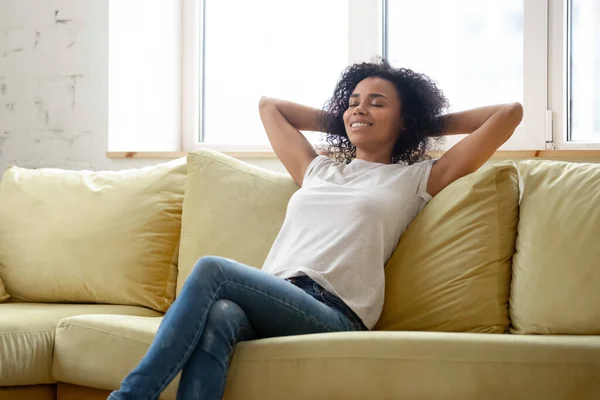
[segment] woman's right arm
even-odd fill
[[[259,103],[260,116],[270,142],[277,156],[297,184],[301,186],[304,175],[309,164],[317,155],[316,150],[299,130],[316,131],[323,131],[319,117],[323,111],[288,101],[266,97],[262,97]]]

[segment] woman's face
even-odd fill
[[[391,82],[379,77],[369,77],[358,83],[350,97],[348,107],[343,116],[346,132],[350,141],[363,152],[371,152],[376,153],[381,152],[383,146],[391,151],[396,141],[402,126],[401,111],[401,106],[397,90]]]

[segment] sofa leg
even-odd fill
[[[57,400],[106,400],[111,391],[93,388],[82,386],[59,382],[57,385]]]
[[[57,386],[54,384],[37,384],[39,385],[21,386],[10,386],[0,387],[0,400],[57,400]]]

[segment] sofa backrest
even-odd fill
[[[458,180],[447,187],[434,197],[401,237],[395,252],[385,268],[386,283],[384,308],[376,328],[388,330],[448,331],[456,332],[505,333],[509,329],[508,301],[511,271],[511,258],[513,253],[518,219],[519,186],[517,169],[515,163],[503,163],[482,169]]]
[[[513,276],[511,288],[510,307],[513,333],[538,334],[600,334],[600,164],[583,164],[551,161],[527,161],[520,164],[524,185],[521,203],[515,254],[513,258]]]
[[[253,267],[261,268],[272,245],[282,225],[289,200],[298,187],[288,174],[273,172],[241,161],[211,150],[198,150],[188,155],[188,175],[183,206],[182,225],[177,284],[177,294],[181,291],[184,282],[198,259],[204,256],[219,256],[229,258]]]

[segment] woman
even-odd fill
[[[198,261],[175,302],[166,314],[155,339],[144,359],[124,380],[120,389],[112,393],[109,399],[156,399],[177,373],[183,370],[177,399],[220,399],[223,393],[230,357],[236,342],[256,338],[338,331],[370,330],[379,318],[384,298],[384,267],[402,233],[428,201],[448,185],[482,166],[511,135],[522,119],[522,106],[517,103],[492,106],[443,115],[448,102],[430,78],[407,69],[394,69],[384,60],[379,62],[356,64],[346,69],[336,87],[333,97],[323,111],[281,100],[262,98],[259,105],[260,115],[273,149],[291,176],[301,187],[291,198],[283,225],[261,270],[242,265],[232,260],[216,257],[204,257]],[[463,133],[470,134],[437,160],[423,161],[430,137]],[[336,160],[318,154],[299,130],[327,132],[328,150]]]

